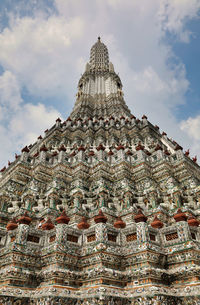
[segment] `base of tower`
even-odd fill
[[[20,296],[19,297],[7,296],[0,296],[0,305],[62,305],[66,304],[71,305],[162,305],[196,305],[200,304],[200,296],[174,297],[176,296],[142,296],[131,299],[114,297],[110,296],[99,297],[89,298],[82,298],[84,299],[74,298],[62,297],[58,296],[54,297],[48,296],[36,298],[28,298]]]

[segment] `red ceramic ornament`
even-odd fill
[[[62,144],[59,148],[58,150],[60,151],[64,151],[65,153],[66,149],[65,146]]]
[[[185,213],[179,208],[177,211],[177,212],[174,216],[175,221],[178,222],[183,221],[187,221],[187,217]]]
[[[135,215],[134,219],[136,223],[142,222],[146,222],[147,220],[147,218],[143,213],[141,209],[139,209],[137,214]]]
[[[124,150],[125,149],[123,145],[122,146],[121,144],[117,146],[116,149],[119,150]]]
[[[94,151],[89,151],[88,156],[95,156],[95,155]]]
[[[199,222],[194,216],[190,216],[187,221],[189,226],[193,226],[196,227],[194,226],[198,227],[199,226]]]
[[[15,230],[18,226],[18,225],[15,219],[12,219],[7,225],[6,227],[7,231]]]
[[[60,215],[60,216],[56,218],[56,222],[59,224],[68,224],[70,220],[70,219],[66,214],[65,210],[63,210],[63,211]]]
[[[126,223],[122,220],[120,216],[119,216],[115,222],[114,223],[114,227],[120,229],[125,228],[126,227]]]
[[[97,149],[97,151],[103,150],[102,151],[106,150],[105,149],[105,148],[102,143],[100,144],[99,145],[96,149]]]
[[[158,144],[157,145],[155,148],[155,151],[162,150],[164,149]]]
[[[87,149],[83,148],[85,147],[81,145],[78,149],[78,151],[85,151]]]
[[[103,213],[101,209],[100,208],[98,215],[94,217],[94,218],[95,223],[106,223],[107,222],[107,218]]]
[[[91,226],[87,223],[87,220],[85,216],[83,216],[81,222],[77,224],[78,229],[85,230],[83,229],[87,229]]]
[[[144,146],[142,145],[141,145],[140,141],[136,147],[136,151],[144,150]]]
[[[48,218],[47,221],[42,224],[42,229],[45,230],[52,230],[54,228],[54,224],[52,222],[50,218]]]
[[[155,228],[161,229],[163,227],[163,223],[158,219],[157,214],[154,218],[153,222],[151,224],[152,227]]]
[[[48,150],[46,146],[44,145],[40,148],[40,152],[41,151],[47,152]]]
[[[24,224],[29,225],[31,223],[32,219],[29,217],[27,212],[25,212],[24,215],[23,215],[18,219],[18,223],[20,224]]]

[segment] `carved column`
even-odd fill
[[[29,225],[23,224],[19,224],[17,233],[16,240],[17,243],[22,245],[26,245],[27,241],[27,238],[29,230]]]
[[[140,222],[136,224],[137,235],[137,239],[139,243],[144,243],[149,241],[148,227],[146,223],[144,222]]]

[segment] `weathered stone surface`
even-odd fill
[[[64,122],[58,119],[53,127],[45,131],[44,137],[39,136],[36,143],[22,149],[22,154],[6,168],[1,171],[0,186],[0,304],[30,304],[34,305],[67,304],[75,305],[82,304],[124,305],[143,304],[199,304],[200,250],[199,222],[200,218],[200,168],[176,142],[168,138],[165,132],[160,133],[159,128],[151,124],[145,115],[140,120],[132,116],[124,101],[121,81],[109,59],[107,47],[99,40],[92,48],[90,60],[79,82],[76,102],[70,117]],[[179,208],[179,217],[174,218]],[[84,222],[88,225],[77,225]]]

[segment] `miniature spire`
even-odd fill
[[[92,46],[90,53],[90,65],[92,69],[99,70],[109,70],[109,59],[108,50],[105,44],[102,43],[100,37],[98,37],[98,41]]]

